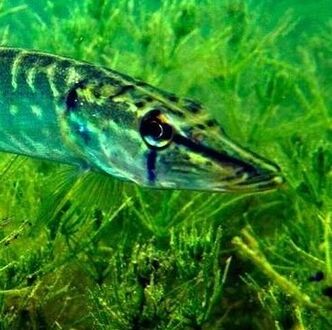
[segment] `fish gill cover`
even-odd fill
[[[265,194],[246,195],[175,191],[152,191],[116,181],[112,178],[63,165],[1,153],[0,164],[0,329],[330,329],[332,324],[332,252],[331,185],[332,27],[332,9],[328,1],[278,1],[153,1],[117,0],[53,1],[4,1],[0,2],[1,45],[34,49],[87,61],[137,77],[166,90],[202,101],[231,137],[279,164],[288,184],[279,190]]]

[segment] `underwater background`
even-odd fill
[[[279,1],[203,0],[176,1],[100,0],[69,1],[23,0],[0,0],[0,37],[2,45],[40,50],[102,65],[142,79],[156,86],[203,102],[233,139],[281,165],[287,184],[280,189],[269,193],[247,195],[176,191],[160,191],[145,189],[94,173],[81,173],[73,167],[6,154],[0,156],[0,329],[323,329],[331,329],[332,325],[332,66],[332,3],[328,0]]]

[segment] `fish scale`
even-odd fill
[[[18,154],[70,164],[109,174],[121,179],[154,188],[189,189],[219,191],[256,191],[272,189],[279,185],[283,180],[278,166],[264,158],[242,147],[229,138],[201,104],[190,99],[180,97],[113,70],[55,55],[13,48],[0,48],[0,65],[1,69],[0,90],[0,151]]]
[[[0,55],[1,78],[0,83],[0,100],[1,104],[0,119],[0,148],[5,151],[36,157],[50,159],[49,150],[52,149],[56,150],[60,149],[59,136],[59,131],[57,123],[57,118],[55,110],[56,104],[50,89],[49,78],[43,70],[51,61],[49,59],[48,63],[43,63],[41,59],[31,54],[26,54],[22,51],[7,49],[0,49]],[[44,146],[41,148],[33,147],[37,145]],[[67,154],[63,149],[63,156]],[[30,74],[33,70],[33,76]]]

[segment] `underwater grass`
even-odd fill
[[[250,6],[244,1],[165,1],[157,5],[135,1],[88,0],[67,7],[63,2],[43,2],[46,8],[38,12],[31,1],[2,1],[0,16],[2,44],[37,49],[88,61],[116,69],[182,95],[187,95],[204,102],[230,136],[280,164],[288,184],[277,192],[254,195],[230,195],[177,191],[149,191],[92,173],[77,173],[76,169],[21,157],[1,155],[0,244],[0,329],[7,329],[329,329],[331,325],[332,294],[331,169],[332,157],[331,104],[332,86],[331,82],[332,22],[322,26],[319,32],[300,34],[297,25],[301,21],[287,11],[271,29],[264,29],[265,16],[261,5]],[[29,22],[29,35],[26,27],[23,22]]]

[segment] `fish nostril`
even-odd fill
[[[239,167],[234,171],[234,175],[238,177],[242,175],[244,180],[239,185],[254,184],[258,184],[262,183],[264,185],[269,183],[275,185],[284,183],[284,178],[282,177],[280,167],[274,164],[273,163],[273,168],[264,168],[263,166],[251,164],[247,164]]]
[[[238,169],[243,173],[246,173],[248,176],[248,178],[254,178],[262,175],[262,170],[257,167],[248,163]]]

